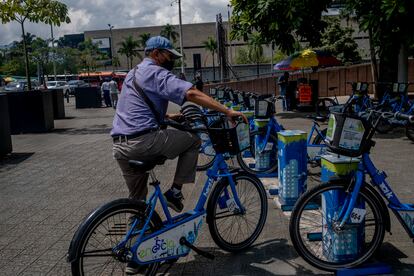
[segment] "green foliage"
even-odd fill
[[[213,37],[209,36],[206,41],[202,41],[202,44],[207,51],[211,53],[212,57],[213,66],[214,68],[215,59],[215,54],[217,50],[217,42]]]
[[[330,52],[340,60],[344,63],[354,63],[360,61],[361,57],[358,51],[358,45],[354,40],[352,35],[354,31],[351,27],[341,27],[339,18],[331,17],[326,17],[324,19],[328,26],[323,33],[321,42],[322,42],[320,49]]]
[[[141,60],[142,58],[137,49],[140,45],[140,41],[136,40],[130,35],[121,42],[119,43],[120,47],[118,51],[119,54],[124,55],[127,57],[128,67],[128,69],[132,68],[133,57],[138,56]]]
[[[142,48],[145,48],[146,44],[146,42],[151,36],[151,34],[149,33],[143,33],[139,35],[139,43]]]
[[[326,8],[331,1],[329,0],[303,0],[299,1],[295,0],[230,0],[233,7],[232,24],[232,38],[248,40],[250,34],[256,32],[260,33],[264,43],[267,44],[273,43],[284,52],[291,53],[295,51],[294,45],[296,40],[300,39],[304,39],[309,42],[309,46],[313,47],[319,45],[321,36],[320,32],[326,27],[326,23],[321,20],[321,14]]]
[[[175,31],[175,27],[173,25],[167,24],[161,29],[160,35],[167,38],[174,43],[176,43],[177,39],[179,35],[178,32]]]
[[[246,47],[239,47],[237,50],[235,58],[235,63],[238,64],[249,64],[250,62],[248,54],[248,51]]]
[[[51,0],[4,0],[0,2],[0,22],[3,24],[14,21],[18,22],[21,26],[23,41],[23,47],[25,59],[25,72],[29,90],[31,89],[30,73],[28,52],[26,44],[24,25],[26,20],[36,23],[44,23],[46,24],[60,26],[61,23],[70,23],[70,19],[68,16],[68,10],[66,5],[57,1]]]
[[[82,68],[87,70],[88,72],[92,69],[96,69],[97,65],[97,60],[101,57],[101,53],[97,44],[94,44],[90,38],[79,44],[79,63]]]

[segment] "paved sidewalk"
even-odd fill
[[[14,153],[8,158],[0,160],[0,275],[70,275],[70,269],[65,259],[69,243],[76,229],[87,214],[100,205],[114,199],[127,196],[127,191],[119,169],[112,158],[111,147],[111,140],[108,134],[111,126],[114,110],[109,108],[75,110],[73,102],[65,107],[68,119],[54,121],[56,129],[52,133],[17,135],[13,136]],[[288,233],[288,218],[277,208],[273,201],[269,199],[269,213],[267,223],[262,234],[254,247],[244,253],[235,255],[219,250],[212,240],[205,224],[196,245],[215,254],[217,259],[211,261],[197,255],[192,254],[183,259],[170,270],[170,275],[318,275],[326,273],[312,267],[298,257],[291,244]],[[379,168],[386,169],[391,185],[402,199],[414,202],[413,189],[414,170],[411,169],[414,162],[414,145],[401,133],[379,137],[373,152],[373,158]],[[396,274],[414,275],[414,246],[392,214],[392,236],[386,234],[386,241],[381,250],[382,255],[381,259],[391,263]],[[277,117],[289,129],[310,129],[310,122],[299,113],[284,113]],[[187,208],[194,206],[205,177],[203,173],[197,173],[197,185],[185,187],[184,194]],[[157,175],[165,186],[170,184],[175,168],[175,161],[167,161],[164,167],[157,170]]]

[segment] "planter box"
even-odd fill
[[[5,94],[0,93],[0,156],[3,156],[7,154],[12,152],[12,144],[10,127],[9,114],[8,102],[7,95]]]
[[[56,90],[51,90],[53,99],[53,109],[54,119],[64,119],[65,117],[64,95],[64,94],[62,89],[58,89]]]
[[[47,90],[45,91],[11,92],[7,93],[8,98],[11,134],[48,132],[54,128],[53,98],[51,91]]]
[[[79,87],[75,89],[76,108],[100,108],[102,104],[101,93],[100,89],[97,87]]]

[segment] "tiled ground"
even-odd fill
[[[70,275],[69,265],[64,260],[71,238],[84,217],[95,208],[108,201],[127,196],[127,191],[119,170],[111,155],[111,140],[108,134],[112,123],[113,110],[108,108],[75,110],[73,102],[65,106],[68,119],[55,121],[55,131],[44,134],[13,135],[14,154],[0,161],[0,275]],[[270,199],[267,223],[262,234],[254,247],[241,254],[230,254],[217,249],[208,232],[208,228],[204,226],[198,245],[216,255],[216,259],[211,261],[194,254],[182,259],[168,272],[173,275],[302,275],[323,274],[318,270],[314,269],[297,256],[288,237],[288,219]],[[414,154],[414,145],[406,139],[402,133],[378,137],[373,154],[373,158],[379,168],[386,169],[392,186],[402,199],[413,202]],[[412,243],[392,214],[393,236],[386,235],[386,242],[382,248],[382,259],[392,263],[395,274],[414,275],[414,252]],[[303,114],[296,113],[279,114],[278,118],[287,128],[310,130],[310,121],[303,119]],[[189,208],[194,205],[204,178],[203,172],[197,175],[197,185],[185,187],[186,206]],[[169,161],[156,172],[162,183],[170,184],[175,167],[174,161]]]

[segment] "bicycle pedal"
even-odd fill
[[[202,256],[211,260],[214,260],[215,258],[215,256],[211,254],[196,247],[189,242],[185,237],[181,237],[180,240],[180,245],[184,245],[196,252],[198,254]]]

